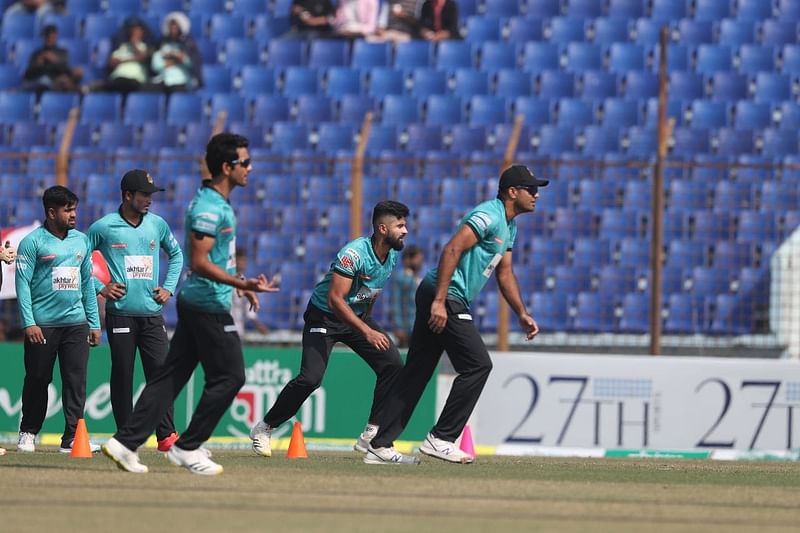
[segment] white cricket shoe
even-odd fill
[[[112,436],[101,448],[103,454],[116,463],[117,466],[122,470],[133,473],[148,473],[148,467],[140,462],[137,453],[130,450],[114,438]]]
[[[271,436],[272,428],[262,420],[261,420],[251,429],[249,437],[253,440],[252,447],[253,451],[257,454],[266,457],[271,457]]]
[[[35,442],[36,434],[27,432],[19,432],[19,438],[17,448],[17,452],[30,453],[35,452]]]
[[[423,454],[450,462],[464,464],[468,464],[473,462],[474,458],[457,447],[454,442],[450,442],[434,437],[430,432],[419,449]]]
[[[378,431],[379,427],[371,424],[367,424],[365,428],[358,438],[356,442],[353,447],[356,452],[365,453],[368,451],[369,445],[372,440],[376,435]]]
[[[368,444],[368,449],[362,461],[366,464],[377,464],[416,465],[420,464],[420,460],[415,456],[402,454],[396,451],[393,447],[375,448]]]
[[[60,447],[59,450],[60,453],[68,454],[71,453],[73,444],[74,444],[74,439],[69,447]],[[90,449],[92,453],[97,453],[101,451],[101,446],[97,444],[90,442]]]
[[[212,461],[202,449],[190,450],[184,450],[175,445],[173,445],[166,455],[170,462],[177,466],[181,466],[187,468],[191,473],[202,475],[218,475],[223,473],[223,467]]]

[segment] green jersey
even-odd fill
[[[91,329],[100,329],[98,310],[92,275],[91,248],[86,235],[76,230],[69,230],[64,239],[59,239],[42,225],[24,237],[18,248],[15,285],[22,326],[61,327],[88,323]]]
[[[315,286],[311,299],[311,303],[322,311],[332,314],[332,310],[328,307],[328,295],[331,279],[334,272],[352,279],[352,284],[350,290],[344,299],[356,315],[362,315],[379,294],[389,278],[396,264],[399,253],[391,248],[386,258],[382,263],[377,257],[373,249],[370,237],[360,237],[346,244],[337,254],[336,260],[332,264],[326,276]]]
[[[199,189],[189,206],[185,217],[186,239],[185,249],[189,250],[189,240],[193,238],[193,232],[214,237],[215,241],[209,255],[210,261],[231,275],[236,273],[235,253],[236,249],[236,217],[233,209],[227,200],[213,188],[205,185]],[[230,311],[233,287],[229,285],[211,280],[189,271],[186,280],[182,286],[179,297],[181,301],[191,307],[200,311],[215,313],[226,313]]]
[[[160,314],[162,305],[155,301],[153,291],[159,284],[159,249],[163,249],[169,256],[168,270],[163,288],[174,294],[180,275],[183,263],[183,254],[167,223],[163,218],[151,213],[145,214],[138,225],[134,226],[124,219],[120,211],[106,215],[92,224],[87,233],[91,247],[99,250],[105,259],[109,270],[111,281],[126,285],[126,294],[119,299],[106,301],[107,309],[117,314],[131,316],[151,316]],[[102,283],[95,278],[95,288],[98,293],[103,287]]]
[[[507,222],[504,204],[499,198],[479,204],[462,219],[458,228],[465,224],[471,228],[479,241],[474,246],[462,254],[448,287],[448,296],[458,299],[468,306],[487,282],[506,251],[512,249],[517,230],[515,221]],[[438,276],[437,269],[433,269],[427,275],[424,282],[436,286]]]

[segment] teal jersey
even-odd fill
[[[88,323],[91,329],[100,329],[99,315],[92,277],[91,249],[87,236],[76,230],[69,230],[63,240],[57,237],[42,226],[29,233],[20,243],[16,262],[16,291],[22,327],[36,326],[53,327],[70,326]]]
[[[459,229],[465,224],[471,228],[478,240],[477,244],[463,253],[454,272],[448,287],[448,296],[456,298],[468,306],[487,282],[506,251],[511,250],[517,234],[516,221],[507,222],[504,204],[500,199],[494,199],[480,204],[461,219]],[[427,275],[424,282],[435,286],[437,282],[437,269],[433,269]]]
[[[162,306],[155,301],[153,291],[159,284],[159,249],[163,249],[169,257],[167,273],[163,288],[174,294],[180,275],[183,263],[183,254],[167,223],[163,218],[151,213],[145,214],[139,224],[134,226],[124,219],[120,212],[114,212],[106,215],[92,224],[87,233],[91,247],[100,251],[106,261],[112,282],[126,285],[126,293],[121,299],[107,301],[106,308],[117,314],[131,316],[151,316],[160,314]],[[95,278],[95,288],[98,293],[103,287],[102,283]]]
[[[383,264],[376,256],[373,249],[370,237],[360,237],[346,244],[337,254],[336,260],[332,264],[325,276],[315,287],[310,301],[314,306],[327,313],[333,313],[328,304],[328,295],[331,279],[334,272],[352,279],[352,284],[350,290],[344,299],[356,315],[362,315],[379,294],[388,280],[396,264],[399,253],[391,248]]]
[[[215,242],[209,254],[209,261],[233,276],[236,272],[235,254],[236,250],[236,218],[233,208],[221,194],[211,187],[204,186],[199,189],[189,206],[185,217],[186,239],[185,249],[189,250],[189,240],[193,238],[193,233],[200,233],[214,238]],[[225,313],[230,311],[233,287],[195,274],[190,270],[179,294],[180,301],[199,311],[215,313]]]

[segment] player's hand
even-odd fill
[[[240,296],[246,298],[250,304],[249,311],[257,312],[260,308],[260,303],[258,297],[256,293],[252,291],[244,290],[246,291],[239,291],[241,292]]]
[[[277,292],[280,290],[278,286],[278,281],[276,277],[269,279],[263,274],[261,274],[256,278],[245,279],[245,290],[256,292]]]
[[[380,351],[385,351],[389,349],[390,345],[390,341],[386,335],[376,330],[370,329],[366,335],[366,339],[369,344],[375,348]]]
[[[95,347],[100,344],[101,336],[101,330],[95,329],[89,331],[88,342],[91,347]]]
[[[172,295],[169,291],[160,287],[158,287],[153,290],[153,298],[157,303],[162,305],[166,303]]]
[[[117,300],[123,297],[126,293],[126,287],[124,284],[113,282],[109,282],[99,293],[108,300]]]
[[[435,301],[431,304],[430,315],[428,325],[433,332],[439,334],[444,330],[447,322],[447,313],[445,303],[444,301]]]
[[[28,327],[24,329],[25,337],[26,341],[31,344],[45,344],[46,340],[40,327],[35,325]]]
[[[526,333],[527,340],[531,340],[538,334],[539,330],[538,324],[533,318],[533,317],[526,313],[519,316],[519,323],[520,325]]]
[[[2,247],[0,247],[0,261],[10,264],[14,262],[16,258],[16,248],[12,247],[10,241],[6,241],[5,245]]]

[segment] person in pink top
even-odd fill
[[[378,0],[343,0],[339,3],[334,22],[334,28],[337,35],[341,37],[353,39],[366,37],[376,32],[378,19],[379,7]]]

